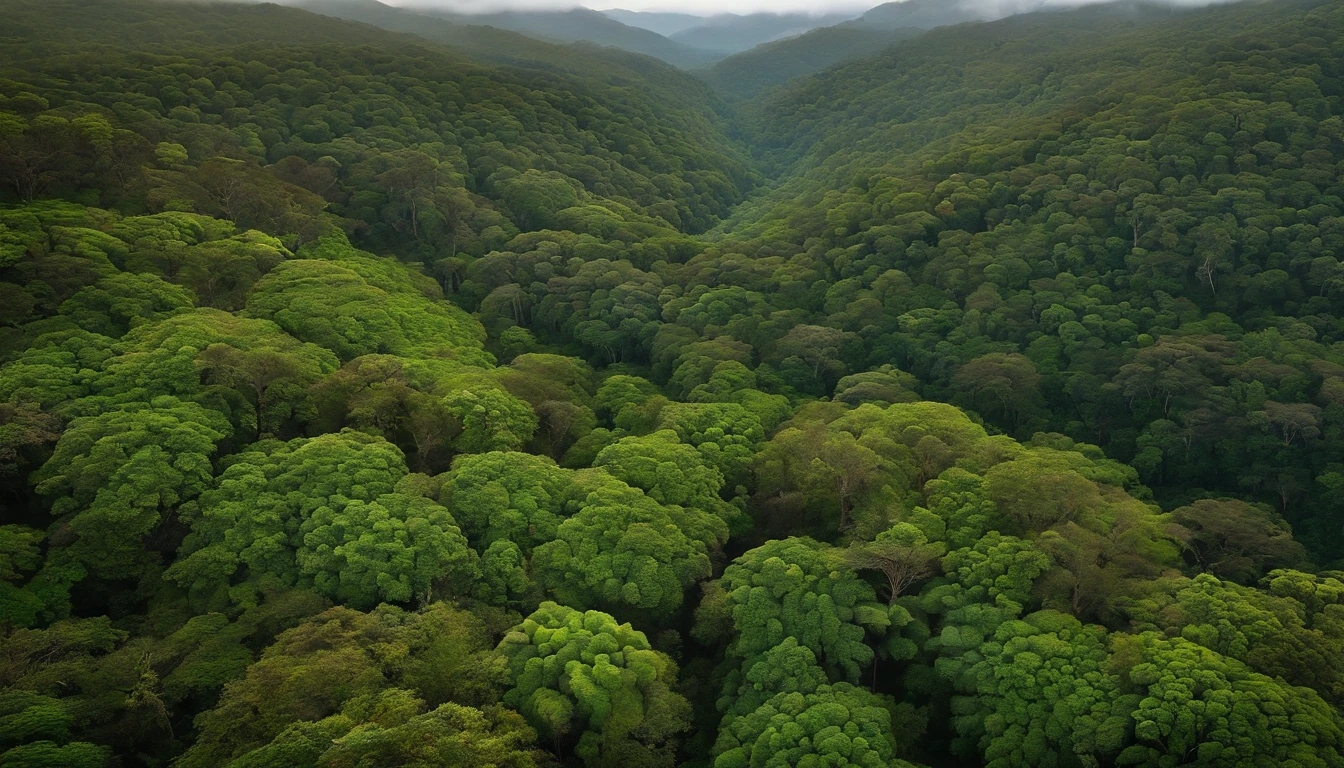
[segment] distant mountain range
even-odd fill
[[[859,26],[884,28],[888,29],[907,28],[929,29],[974,21],[987,21],[1042,9],[1047,6],[1046,0],[905,0],[901,2],[890,2],[874,7],[852,23]]]
[[[609,17],[626,25],[648,30],[668,37],[685,30],[705,24],[708,17],[679,13],[641,12],[618,9],[601,11]]]
[[[681,14],[648,13],[616,10],[603,12],[612,18],[626,24],[657,32],[677,42],[697,48],[723,53],[735,53],[745,51],[762,44],[788,37],[800,35],[817,28],[830,26],[855,18],[858,14],[833,14],[825,15],[760,13],[747,15],[725,14],[703,17]]]
[[[603,14],[623,24],[648,30],[688,46],[709,51],[733,54],[748,51],[757,46],[805,35],[814,30],[835,26],[873,30],[917,29],[922,30],[968,22],[991,20],[1043,9],[1049,5],[1048,0],[900,0],[875,6],[863,14],[834,14],[824,15],[760,13],[744,15],[724,14],[702,17],[688,14],[606,10]],[[834,34],[812,39],[814,43],[823,40],[829,46],[838,44],[843,36]],[[877,40],[872,36],[850,36],[856,42]]]
[[[656,64],[638,55],[646,56],[684,70],[691,70],[730,100],[744,99],[791,79],[874,53],[932,28],[968,22],[990,20],[1041,9],[1048,0],[906,0],[879,5],[859,16],[758,13],[699,16],[694,14],[641,12],[617,9],[599,12],[583,8],[548,11],[506,11],[469,15],[448,4],[437,5],[427,0],[406,8],[392,7],[376,0],[274,0],[278,2],[395,31],[412,33],[457,47],[483,61],[565,69],[574,52],[573,44],[589,44],[588,56],[599,55],[611,62],[613,73],[637,69],[647,75]],[[527,39],[558,44],[554,47],[539,46]]]
[[[846,24],[815,29],[799,36],[764,44],[721,60],[700,75],[730,100],[746,100],[765,90],[798,77],[818,72],[838,64],[867,57],[890,46],[920,34],[923,30],[912,28],[885,29]]]
[[[669,38],[650,30],[627,25],[602,13],[582,8],[554,11],[512,11],[484,14],[460,14],[448,8],[427,7],[417,7],[417,13],[446,19],[459,24],[484,25],[518,32],[543,40],[566,43],[585,41],[652,56],[679,67],[690,69],[707,65],[723,56]]]

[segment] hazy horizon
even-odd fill
[[[589,0],[580,3],[570,0],[380,0],[387,4],[409,9],[422,8],[445,8],[466,14],[480,14],[504,11],[529,10],[559,10],[585,8],[598,11],[619,10],[665,13],[680,13],[701,16],[710,16],[728,14],[783,13],[802,13],[819,16],[836,13],[852,13],[857,15],[882,3],[841,0],[738,0],[732,2],[717,2],[713,0]]]
[[[381,0],[387,4],[409,9],[422,8],[443,8],[466,14],[480,14],[504,11],[529,10],[558,10],[585,7],[597,11],[618,10],[667,13],[680,13],[704,16],[763,13],[803,13],[816,16],[840,13],[860,14],[883,3],[867,0],[560,0]],[[977,6],[996,16],[1006,16],[1043,6],[1050,7],[1072,7],[1110,2],[1115,0],[961,0],[958,5]],[[1161,3],[1183,6],[1207,5],[1232,0],[1153,0]]]

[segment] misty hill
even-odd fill
[[[416,45],[422,41],[355,23],[334,14],[317,15],[293,6],[299,3],[262,3],[245,0],[235,3],[194,4],[128,0],[123,1],[83,0],[5,0],[0,10],[4,10],[4,46],[0,48],[6,60],[22,59],[25,55],[42,56],[43,45],[52,43],[49,14],[62,18],[62,43],[66,45],[105,46],[132,48],[182,47],[189,44],[211,48],[245,43],[303,45],[334,42],[383,46]],[[397,10],[371,0],[332,0],[333,4],[348,8],[380,8],[391,13]]]
[[[495,27],[456,22],[386,5],[376,0],[285,0],[285,4],[325,15],[369,24],[386,30],[408,33],[466,52],[476,61],[557,72],[614,83],[642,82],[656,91],[661,98],[677,103],[696,88],[691,77],[676,67],[659,59],[613,47],[584,42],[567,44],[546,42],[525,34]],[[468,23],[476,17],[463,17]]]
[[[853,25],[891,29],[908,27],[927,29],[969,22],[998,20],[1017,15],[1038,12],[1063,11],[1088,5],[1124,5],[1123,2],[1088,3],[1083,0],[898,0],[874,7],[857,19],[848,23]],[[1177,7],[1181,5],[1192,6],[1204,4],[1204,0],[1183,3],[1179,0],[1160,1],[1154,4]]]
[[[601,12],[609,17],[629,26],[645,29],[664,36],[670,36],[687,29],[703,25],[708,21],[709,17],[682,13],[671,13],[636,11],[620,9],[609,9]]]
[[[905,0],[901,2],[889,2],[871,9],[851,24],[874,28],[894,29],[899,28],[913,28],[928,29],[967,22],[1000,18],[1026,9],[1004,11],[998,2],[981,2],[977,0]]]
[[[417,14],[441,18],[462,25],[489,26],[522,33],[543,40],[566,43],[584,41],[652,56],[682,68],[703,66],[719,59],[722,55],[669,39],[652,31],[626,25],[601,13],[583,8],[557,11],[511,11],[481,14],[461,14],[445,8],[419,7]]]
[[[921,30],[910,28],[888,30],[846,25],[840,25],[812,30],[802,35],[761,45],[718,62],[700,75],[728,99],[739,100],[752,98],[763,91],[797,77],[814,73],[843,62],[861,59],[894,44],[919,34]]]
[[[816,28],[833,25],[852,18],[852,15],[840,14],[821,15],[760,13],[746,15],[724,14],[711,17],[703,24],[680,31],[670,36],[672,40],[698,48],[715,51],[736,52],[746,51],[758,45],[787,37],[799,35]]]

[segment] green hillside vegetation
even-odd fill
[[[1329,490],[1342,458],[1331,447],[1333,346],[1339,332],[1328,264],[1339,208],[1337,90],[1331,44],[1311,30],[1336,24],[1336,6],[1287,5],[1272,17],[1256,6],[1187,13],[1176,25],[1153,17],[1103,41],[1094,25],[1123,11],[1017,17],[993,25],[937,30],[884,54],[772,94],[759,106],[759,153],[790,171],[778,189],[741,209],[725,227],[733,234],[700,269],[760,248],[829,269],[809,322],[847,332],[853,371],[888,362],[914,374],[929,395],[970,407],[1012,435],[1052,430],[1103,446],[1110,456],[1134,465],[1168,506],[1214,491],[1246,495],[1275,506],[1320,553],[1339,546]],[[990,53],[973,62],[947,50],[949,39],[971,39]],[[821,113],[817,105],[838,102],[848,107]]]
[[[839,63],[864,58],[920,33],[916,29],[880,30],[842,25],[816,29],[795,37],[764,44],[717,62],[702,74],[703,78],[714,86],[717,91],[734,100],[750,99],[773,87],[794,79],[821,71]]]
[[[780,38],[795,36],[814,29],[833,25],[851,17],[841,14],[814,15],[803,13],[761,13],[738,15],[729,13],[709,17],[701,24],[670,34],[671,40],[706,50],[733,53],[745,51]]]
[[[456,13],[443,6],[421,8],[418,15],[438,16],[459,25],[486,26],[522,33],[543,40],[564,43],[584,41],[601,46],[609,46],[653,57],[683,68],[702,66],[717,60],[723,54],[667,37],[642,28],[626,25],[602,13],[583,8],[549,11],[533,11],[517,10],[492,13],[470,14]],[[322,0],[317,0],[317,9],[322,10]]]
[[[604,86],[627,89],[637,84],[643,90],[651,90],[660,104],[703,112],[707,103],[715,113],[724,111],[718,94],[700,84],[689,74],[659,59],[637,53],[618,45],[603,46],[584,39],[568,44],[551,43],[517,32],[482,24],[482,16],[446,17],[426,15],[388,6],[375,0],[290,0],[285,4],[307,9],[328,16],[360,22],[393,32],[408,33],[468,54],[476,62],[563,74],[572,79],[598,81]],[[682,62],[687,66],[703,66],[709,59]]]
[[[515,768],[1082,766],[1344,767],[1344,526],[1338,514],[1344,482],[1344,3],[1302,0],[1184,10],[1117,4],[931,30],[854,61],[834,59],[854,30],[825,30],[724,62],[744,75],[722,91],[645,55],[586,45],[558,45],[363,3],[323,16],[300,8],[110,0],[0,0],[0,507],[0,767],[484,766]]]
[[[991,19],[998,15],[1000,9],[991,4],[977,3],[972,0],[898,0],[894,2],[884,3],[870,9],[859,18],[847,23],[853,26],[887,29],[915,28],[925,29]],[[1028,0],[1008,6],[1022,12],[1033,10],[1045,5],[1044,2]]]

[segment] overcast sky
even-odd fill
[[[663,11],[710,15],[726,13],[789,12],[808,12],[823,14],[838,11],[859,13],[881,3],[861,0],[595,0],[457,0],[381,0],[387,4],[410,8],[417,6],[447,7],[464,13],[503,10],[572,8],[580,5],[599,10],[618,8],[636,11]]]
[[[816,14],[847,12],[857,15],[882,2],[871,0],[381,0],[389,4],[411,8],[418,6],[446,7],[464,13],[504,10],[573,8],[580,5],[599,10],[618,8],[639,11],[666,11],[710,15],[725,13],[788,12],[808,12]],[[1006,15],[1010,10],[1041,3],[1054,6],[1078,5],[1105,0],[959,0],[969,4],[978,4],[1002,9]],[[1165,0],[1176,5],[1201,5],[1222,0]],[[941,3],[958,0],[932,0]]]

